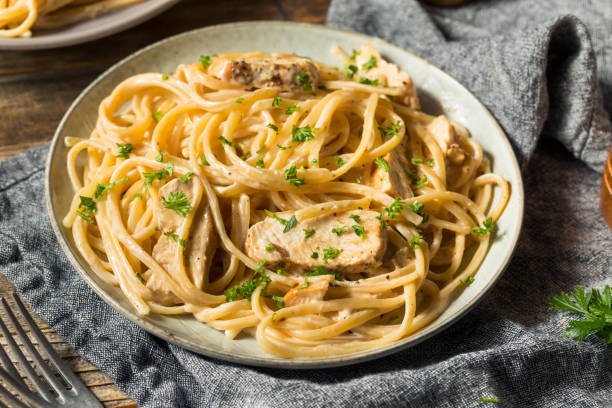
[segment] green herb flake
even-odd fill
[[[301,72],[296,78],[298,84],[302,85],[302,90],[305,91],[310,91],[312,90],[312,86],[309,80],[309,76],[307,72]]]
[[[265,284],[264,288],[262,291],[264,294],[271,280],[265,273],[263,268],[266,262],[264,259],[258,263],[258,265],[256,269],[254,278],[246,281],[241,284],[230,289],[225,290],[224,293],[227,302],[235,301],[240,296],[249,300],[250,302],[252,294],[260,285]]]
[[[288,115],[290,115],[295,112],[299,110],[299,107],[295,104],[293,104],[287,109],[285,113]]]
[[[341,252],[339,249],[333,248],[329,247],[331,248],[325,248],[323,251],[323,259],[324,263],[328,263],[326,262],[331,259],[335,259],[340,253]]]
[[[129,158],[130,153],[132,153],[134,146],[131,144],[126,144],[116,143],[117,147],[118,146],[119,150],[118,154],[115,156],[118,158],[122,158],[126,159]]]
[[[316,267],[313,269],[305,272],[305,276],[309,277],[327,275],[334,275],[335,280],[338,281],[342,281],[344,280],[342,276],[339,272],[332,271],[322,267]]]
[[[488,217],[483,223],[483,227],[474,227],[473,226],[472,231],[476,233],[479,238],[481,238],[486,235],[494,231],[494,227],[495,227],[491,217]]]
[[[382,127],[378,127],[378,129],[382,136],[385,138],[396,135],[401,128],[401,121],[396,121],[398,122],[387,125],[386,129]]]
[[[141,193],[137,193],[133,195],[129,200],[129,202],[131,202],[137,199],[141,199],[141,200],[143,199],[143,195]]]
[[[353,219],[356,223],[360,223],[360,216],[356,214],[352,214],[354,215],[350,215],[349,218]]]
[[[95,201],[90,197],[80,196],[80,201],[79,208],[75,213],[89,223],[93,223],[93,215],[95,215],[97,211],[97,205]]]
[[[307,239],[311,237],[315,234],[316,230],[314,229],[303,229],[303,231],[305,235],[305,239]]]
[[[420,158],[413,157],[412,159],[411,157],[411,164],[417,166],[415,165],[422,164],[424,161],[424,159]]]
[[[300,290],[305,288],[308,287],[308,283],[309,285],[307,278],[305,278],[304,281],[297,289]]]
[[[363,241],[365,238],[365,228],[361,226],[357,225],[352,225],[351,227],[357,236],[359,236]]]
[[[319,257],[319,256],[318,252],[313,252],[310,257],[313,259],[318,259]]]
[[[262,158],[258,158],[256,162],[256,167],[259,168],[264,168],[265,166],[264,160]]]
[[[204,155],[202,155],[201,157],[200,155],[199,161],[202,166],[210,166],[210,164],[206,159]]]
[[[209,56],[200,56],[199,62],[201,63],[203,68],[206,69],[209,67],[212,62],[212,58]]]
[[[295,161],[289,168],[284,171],[285,178],[291,185],[296,186],[300,186],[304,184],[305,184],[305,180],[302,178],[297,177],[297,167]]]
[[[161,149],[158,150],[158,154],[155,159],[155,160],[159,162],[163,162],[164,159],[163,150]]]
[[[337,167],[341,167],[341,166],[346,163],[345,162],[341,157],[334,157],[334,160],[337,166]]]
[[[358,83],[368,85],[376,86],[379,84],[379,80],[378,79],[372,80],[369,79],[364,77],[360,77],[358,80]]]
[[[357,71],[358,71],[358,67],[354,65],[350,64],[346,64],[345,68],[342,72],[344,75],[350,79],[352,79]]]
[[[429,167],[433,167],[434,165],[434,161],[433,159],[429,159],[427,162],[427,166]]]
[[[287,222],[283,231],[283,233],[286,233],[292,229],[297,225],[297,219],[295,215],[292,215],[292,216]]]
[[[147,282],[143,276],[139,273],[135,273],[135,276],[143,285],[147,283]]]
[[[405,243],[405,245],[413,250],[415,250],[418,248],[420,248],[420,242],[423,238],[423,236],[421,235],[417,235],[410,241]]]
[[[272,102],[272,107],[275,108],[279,108],[281,106],[282,100],[280,97],[275,97]]]
[[[191,206],[189,204],[187,195],[184,192],[180,191],[178,192],[170,192],[167,197],[162,197],[162,203],[164,207],[171,210],[184,217],[186,217],[190,210],[191,210]]]
[[[273,296],[271,297],[276,303],[277,308],[282,309],[284,306],[284,297],[280,296]]]
[[[276,250],[275,246],[271,244],[269,244],[265,247],[265,251],[268,252],[272,252]]]
[[[341,226],[343,227],[333,228],[332,227],[331,232],[337,235],[337,236],[341,236],[346,230],[346,226]]]
[[[369,60],[366,63],[362,64],[362,70],[368,70],[376,66],[377,64],[377,59],[375,56],[371,56]]]
[[[297,142],[306,142],[315,138],[314,132],[315,133],[320,129],[314,128],[309,127],[311,126],[299,127],[293,124],[292,131],[292,141]]]
[[[326,91],[327,89],[328,88],[324,85],[319,85],[316,87],[320,90],[322,90]]]
[[[460,280],[459,281],[461,285],[468,286],[472,284],[475,280],[473,277],[474,276],[469,276],[467,280],[466,278],[466,281]]]
[[[384,171],[387,172],[391,171],[388,163],[384,158],[380,157],[374,160],[375,164]]]
[[[492,397],[494,398],[481,398],[477,399],[477,402],[493,402],[498,403],[499,401],[500,400],[496,397]]]
[[[152,118],[157,122],[159,122],[162,118],[164,115],[164,113],[160,111],[155,111],[157,112],[152,113]]]
[[[284,276],[285,274],[286,273],[282,270],[284,269],[277,269],[276,273],[281,276]]]
[[[391,316],[387,321],[386,324],[389,325],[393,323],[393,322],[399,318],[400,317],[393,315],[395,316]]]
[[[268,127],[270,129],[271,129],[276,132],[278,132],[278,126],[275,125],[271,123],[269,123],[265,126]]]
[[[220,140],[222,145],[225,146],[233,146],[234,144],[225,137],[221,135],[216,139]]]
[[[287,146],[282,146],[277,144],[277,147],[281,150],[286,150],[292,147],[291,145]]]
[[[129,180],[127,176],[123,178],[107,185],[102,184],[98,184],[96,187],[94,194],[94,198],[98,201],[100,201],[109,190],[118,185]]]
[[[159,171],[147,172],[143,173],[145,189],[149,188],[155,180],[162,180],[171,176],[172,175],[174,166],[172,162],[168,162],[167,168]]]

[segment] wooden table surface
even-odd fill
[[[88,43],[60,49],[23,52],[0,52],[0,111],[2,115],[0,122],[0,161],[27,149],[50,140],[61,118],[71,103],[81,91],[109,66],[147,45],[169,36],[196,28],[222,23],[253,20],[285,20],[324,24],[329,0],[228,0],[218,1],[196,0],[184,0],[165,13],[139,26],[107,38]],[[116,387],[108,376],[82,358],[39,318],[38,323],[59,353],[63,357],[106,407],[136,407],[138,406]],[[0,294],[10,291],[11,285],[2,277],[0,281]],[[0,343],[7,344],[0,338]]]

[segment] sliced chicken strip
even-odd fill
[[[321,300],[323,299],[328,289],[330,284],[334,279],[334,275],[321,275],[323,276],[310,277],[306,277],[304,283],[298,285],[287,292],[284,297],[284,303],[285,307],[289,307]]]
[[[268,58],[234,59],[214,58],[208,69],[208,73],[227,83],[229,86],[246,89],[259,88],[278,88],[282,91],[311,91],[317,88],[320,78],[318,69],[312,62],[304,58],[286,55],[278,56],[274,55]]]
[[[402,142],[382,158],[389,164],[389,172],[384,168],[377,166],[371,175],[370,184],[373,188],[388,194],[394,197],[398,196],[403,199],[413,197],[413,192],[411,188],[411,182],[406,173],[408,169],[408,160],[405,151],[405,141]]]
[[[245,244],[247,255],[257,262],[266,260],[268,266],[294,268],[303,270],[321,267],[348,272],[370,272],[381,263],[387,244],[387,230],[381,230],[379,220],[375,219],[379,212],[365,210],[359,210],[330,215],[325,215],[305,220],[285,233],[285,226],[271,216],[250,227]],[[275,214],[286,221],[293,215],[292,211]],[[305,231],[315,231],[307,239]],[[363,233],[358,235],[354,228],[360,231],[363,227]],[[355,221],[355,216],[359,217],[359,222]]]

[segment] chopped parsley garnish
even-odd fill
[[[208,68],[212,62],[212,58],[209,56],[200,56],[200,58],[199,60],[202,65],[204,69]]]
[[[361,226],[357,225],[352,225],[351,227],[357,236],[359,236],[363,241],[365,238],[365,228]]]
[[[423,236],[421,235],[416,235],[410,242],[406,242],[406,246],[412,248],[410,249],[415,250],[420,247],[420,242],[423,238]]]
[[[421,164],[425,161],[424,160],[423,158],[418,158],[414,157],[412,158],[411,159],[411,164],[416,165]]]
[[[395,218],[396,215],[401,212],[403,208],[405,203],[401,201],[399,197],[396,197],[393,202],[389,207],[384,208],[384,212],[385,212],[387,217],[391,219]]]
[[[296,104],[292,104],[286,111],[286,114],[289,115],[299,110],[299,108]]]
[[[583,287],[577,286],[572,294],[575,301],[570,300],[569,296],[563,292],[559,295],[550,295],[550,306],[555,309],[574,312],[582,314],[584,318],[580,320],[569,321],[569,327],[565,331],[565,336],[578,341],[583,341],[590,333],[595,332],[595,334],[605,340],[608,344],[612,344],[612,312],[611,289],[608,285],[601,291],[594,289],[589,293],[585,293]]]
[[[119,153],[115,156],[118,158],[125,158],[125,159],[129,158],[130,153],[132,153],[134,146],[131,144],[126,144],[116,143],[119,149]]]
[[[244,100],[244,98],[242,97],[240,97],[236,99],[235,102],[235,103],[242,104]]]
[[[168,237],[174,241],[178,243],[179,237],[177,234],[169,232],[164,232],[163,235]]]
[[[335,259],[340,253],[340,249],[333,248],[329,247],[331,248],[325,248],[323,251],[323,259],[324,263],[328,263],[326,262],[331,259]]]
[[[294,214],[289,220],[286,220],[277,216],[277,215],[272,212],[268,210],[264,210],[267,216],[268,216],[274,219],[280,223],[285,226],[283,233],[286,233],[297,225],[297,220]]]
[[[338,272],[333,271],[322,267],[316,267],[312,270],[310,270],[305,272],[305,276],[310,277],[315,276],[330,275],[334,275],[336,281],[342,281],[343,279],[342,275]]]
[[[117,185],[122,183],[128,181],[129,177],[125,177],[121,179],[107,185],[102,184],[98,184],[96,187],[94,194],[94,198],[98,201],[100,201],[108,191]]]
[[[282,146],[277,144],[277,147],[281,150],[286,150],[292,147],[291,145],[289,146]]]
[[[314,139],[315,137],[314,133],[319,130],[316,128],[312,128],[308,125],[300,128],[293,124],[292,131],[292,141],[297,142],[305,142]]]
[[[171,176],[172,175],[174,166],[172,162],[168,162],[167,169],[163,169],[159,171],[147,172],[143,173],[145,189],[148,189],[152,185],[153,181],[158,180],[162,180]]]
[[[362,70],[368,70],[376,66],[377,64],[377,59],[375,56],[371,56],[369,60],[366,63],[362,64]]]
[[[265,166],[264,160],[262,158],[258,158],[256,162],[256,167],[259,168],[264,168]]]
[[[264,143],[256,152],[256,154],[260,154],[261,153],[266,149],[266,145]]]
[[[279,275],[284,276],[285,274],[283,270],[284,269],[277,269],[276,273]]]
[[[159,162],[163,162],[163,158],[164,158],[163,154],[163,150],[161,149],[158,150],[158,154],[155,159],[155,160]]]
[[[186,183],[194,174],[194,173],[190,171],[183,175],[184,176],[180,177],[180,181],[184,183]]]
[[[228,145],[229,146],[233,146],[234,144],[225,137],[221,135],[216,139],[220,140],[222,145],[224,146]]]
[[[203,155],[201,156],[200,156],[199,160],[201,165],[204,166],[210,166],[210,164],[206,159],[204,155]]]
[[[133,195],[129,200],[129,202],[131,202],[137,199],[141,199],[141,200],[143,199],[143,195],[141,193],[137,193]]]
[[[352,214],[354,215],[350,215],[349,218],[353,219],[356,223],[359,223],[360,221],[360,216],[356,214]]]
[[[388,163],[384,158],[380,157],[374,160],[375,164],[384,171],[387,172],[391,171]]]
[[[427,166],[432,167],[434,166],[434,161],[433,159],[429,159],[427,162]]]
[[[147,281],[145,279],[140,273],[135,273],[136,278],[143,284],[146,284]]]
[[[406,206],[415,213],[422,217],[424,223],[428,222],[429,218],[428,214],[423,213],[424,205],[420,203],[416,202],[414,204],[408,205]]]
[[[80,196],[80,201],[79,208],[75,213],[88,222],[93,223],[93,215],[95,215],[97,211],[97,205],[95,201],[90,197]]]
[[[337,236],[341,236],[346,230],[346,226],[341,226],[343,227],[333,228],[332,227],[331,232],[337,235]]]
[[[337,166],[340,167],[344,164],[345,164],[345,161],[340,157],[334,157],[334,160]]]
[[[258,263],[254,278],[244,282],[240,285],[224,291],[226,302],[229,302],[237,300],[238,296],[251,300],[252,293],[256,290],[256,288],[262,284],[266,284],[262,292],[264,294],[271,280],[265,273],[263,269],[266,262],[267,261],[263,260]]]
[[[162,80],[167,80],[169,78],[167,74],[162,74],[161,77]]]
[[[159,122],[162,118],[164,115],[164,113],[160,111],[155,111],[157,112],[152,113],[152,118],[157,122]]]
[[[316,231],[315,229],[303,229],[303,231],[305,235],[305,239],[307,239],[314,235]]]
[[[276,303],[276,307],[280,309],[284,307],[284,298],[281,296],[273,296],[271,297]]]
[[[469,276],[468,279],[465,280],[467,281],[459,280],[460,284],[465,285],[463,286],[468,286],[472,284],[475,280],[472,276]]]
[[[178,192],[170,192],[167,197],[162,197],[162,202],[165,208],[175,211],[178,214],[185,218],[191,209],[191,207],[189,204],[187,195],[184,192],[180,191]]]
[[[297,176],[297,172],[296,163],[294,162],[289,168],[284,171],[285,178],[291,185],[296,186],[300,186],[304,184],[305,184],[305,180],[302,178],[298,178]]]
[[[424,178],[418,180],[415,185],[415,188],[418,189],[422,188],[423,187],[427,184],[428,180],[427,176],[422,177]]]
[[[313,259],[318,259],[319,257],[319,256],[318,252],[313,252],[310,257]]]
[[[364,77],[360,77],[358,80],[358,83],[368,85],[378,86],[379,80],[378,79],[372,80],[369,79]]]
[[[483,227],[474,227],[473,226],[472,231],[476,233],[478,236],[480,238],[484,236],[489,233],[493,232],[494,228],[494,225],[491,217],[488,217],[483,223]]]
[[[387,125],[386,129],[382,127],[378,127],[378,129],[383,137],[387,137],[396,135],[401,127],[401,121],[397,121],[396,123]]]
[[[249,152],[247,152],[242,155],[238,157],[242,160],[245,160],[249,157],[251,153]]]
[[[265,251],[268,252],[272,252],[276,250],[274,249],[276,249],[274,245],[270,244],[269,244],[265,247]]]
[[[268,127],[270,129],[271,129],[276,132],[278,132],[278,126],[275,125],[271,123],[269,123],[265,126]]]
[[[314,160],[311,160],[310,164],[314,166],[318,165],[318,160],[316,159],[312,159]]]
[[[307,72],[302,72],[296,77],[297,83],[302,85],[302,90],[306,91],[310,91],[312,90],[312,86],[309,80],[309,76]]]
[[[492,397],[494,398],[481,398],[477,399],[477,402],[493,402],[498,403],[499,401],[500,400],[496,397]]]
[[[279,108],[282,102],[282,99],[279,97],[275,97],[272,102],[272,107],[275,108]]]
[[[297,289],[300,290],[305,288],[308,287],[308,283],[309,285],[307,278],[305,278],[304,281]]]
[[[356,65],[348,64],[342,72],[342,73],[350,79],[352,79],[357,71],[358,71],[358,67]]]
[[[354,61],[356,58],[360,53],[360,51],[358,50],[353,50],[353,52],[349,58],[350,61]]]

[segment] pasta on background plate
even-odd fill
[[[254,336],[265,352],[287,358],[310,358],[358,352],[395,342],[421,329],[441,314],[459,291],[470,284],[488,249],[495,222],[503,211],[511,192],[505,179],[491,172],[490,164],[465,127],[442,116],[431,116],[421,111],[416,91],[409,75],[387,61],[368,43],[349,56],[336,46],[332,51],[344,64],[337,68],[294,54],[236,53],[201,57],[198,63],[179,65],[173,74],[143,73],[122,81],[100,105],[96,126],[88,139],[69,137],[68,170],[75,193],[63,225],[71,229],[81,255],[103,280],[120,288],[139,314],[189,314],[234,339],[242,332]]]

